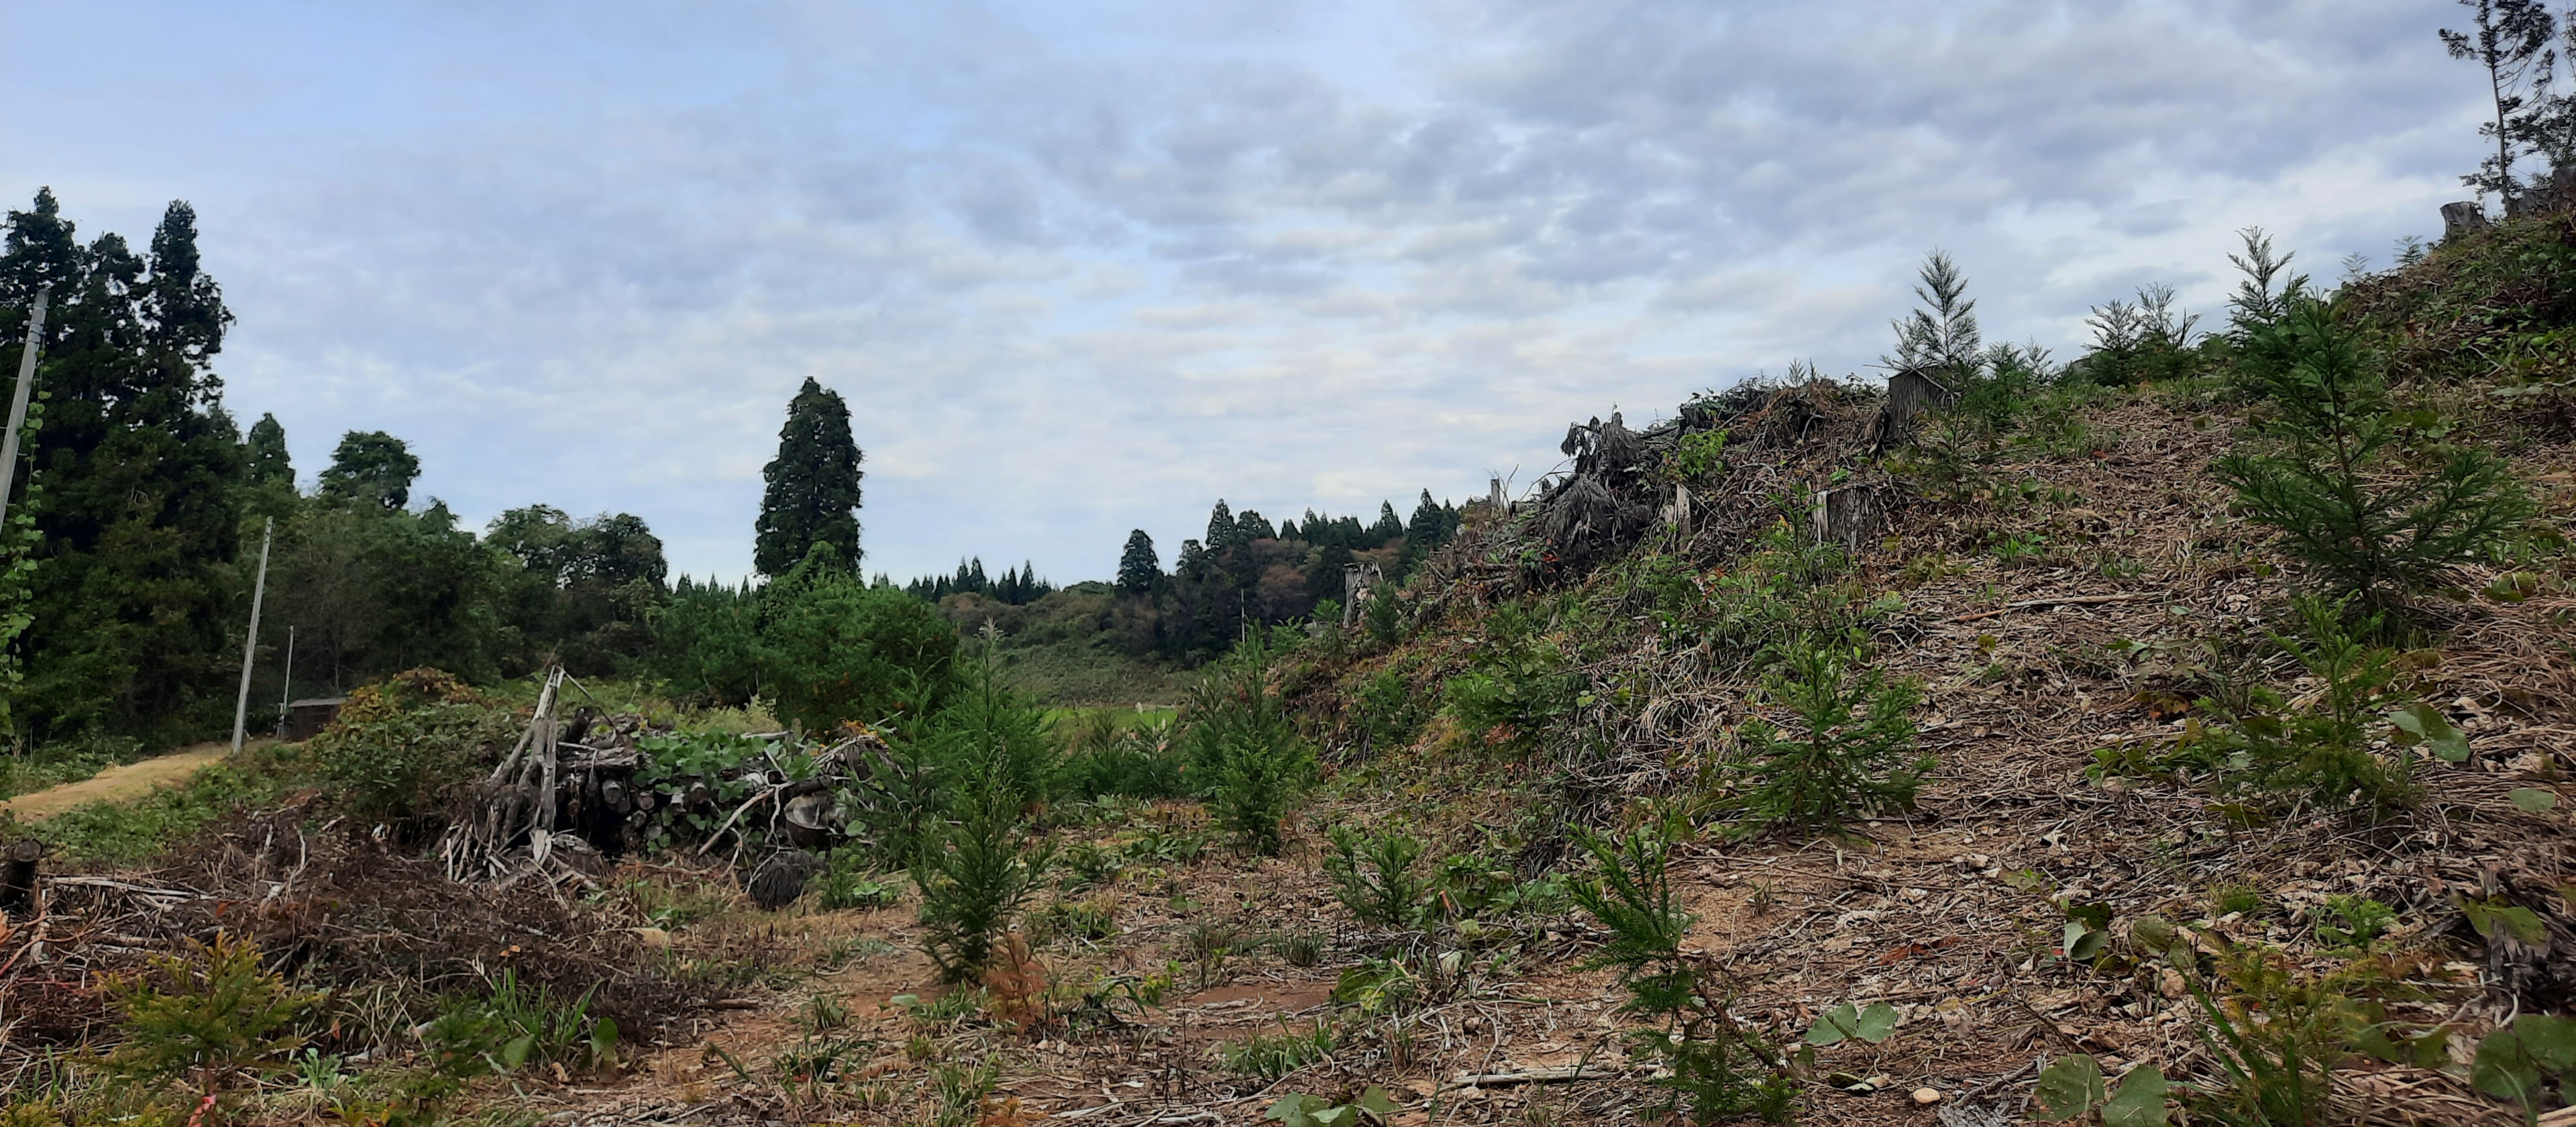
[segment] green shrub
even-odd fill
[[[1587,679],[1571,668],[1564,652],[1526,608],[1507,604],[1492,611],[1483,622],[1484,637],[1468,652],[1468,669],[1448,680],[1444,693],[1449,711],[1471,732],[1499,732],[1510,745],[1524,750],[1535,747],[1553,725],[1576,709]]]
[[[153,956],[149,971],[114,981],[110,988],[120,1015],[121,1044],[102,1063],[113,1074],[150,1083],[193,1077],[199,1090],[210,1094],[237,1079],[283,1070],[301,1040],[289,1031],[297,1013],[322,1001],[322,995],[293,990],[279,974],[263,967],[255,944],[219,931],[211,942],[194,942],[185,956]]]
[[[1192,792],[1187,758],[1181,749],[1177,727],[1168,718],[1143,728],[1119,728],[1106,738],[1083,741],[1072,748],[1061,770],[1062,792],[1067,797],[1090,800],[1115,795],[1150,800],[1182,797]]]
[[[2239,361],[2241,376],[2265,397],[2269,415],[2256,423],[2260,442],[2217,459],[2211,472],[2237,491],[2237,509],[2277,531],[2283,546],[2333,589],[2370,605],[2393,605],[2412,593],[2440,585],[2453,568],[2496,547],[2533,512],[2532,505],[2501,459],[2469,446],[2437,445],[2422,455],[2431,468],[2420,470],[2397,447],[2400,438],[2374,358],[2323,302],[2301,297],[2276,319],[2249,325]]]
[[[1033,848],[1026,846],[1027,826],[1021,815],[1022,801],[998,769],[990,771],[960,802],[957,821],[938,827],[922,849],[910,875],[922,894],[919,918],[925,929],[923,947],[947,983],[972,982],[993,963],[1001,938],[1042,879],[1052,860],[1052,844],[1041,841]]]
[[[1282,822],[1314,777],[1314,751],[1297,730],[1267,681],[1272,649],[1258,640],[1241,647],[1210,672],[1192,694],[1185,739],[1194,772],[1209,784],[1209,805],[1217,820],[1248,852],[1274,856],[1284,844]]]
[[[828,732],[844,721],[875,724],[896,716],[929,711],[949,687],[958,643],[956,629],[930,605],[894,587],[869,587],[856,578],[817,565],[818,552],[763,593],[761,639],[765,689],[775,697],[777,716],[815,732]]]
[[[1382,927],[1417,927],[1435,908],[1429,883],[1413,871],[1423,851],[1421,842],[1399,831],[1363,836],[1346,826],[1336,826],[1329,832],[1330,846],[1324,859],[1324,870],[1335,885],[1340,900],[1360,923]]]
[[[451,788],[479,776],[522,735],[527,722],[512,712],[486,705],[460,688],[426,691],[404,681],[423,672],[418,671],[353,693],[336,721],[305,745],[320,775],[338,786],[356,814],[373,819],[400,818],[441,806]]]
[[[874,909],[891,905],[900,899],[903,890],[897,881],[881,878],[868,851],[861,848],[845,847],[831,851],[825,871],[816,877],[809,886],[818,908],[826,911]]]
[[[1362,681],[1353,696],[1354,718],[1366,744],[1374,750],[1383,751],[1410,745],[1429,718],[1432,707],[1425,695],[1414,687],[1400,668],[1390,667],[1374,672]]]
[[[1619,1013],[1648,1023],[1628,1033],[1633,1055],[1656,1062],[1667,1072],[1655,1082],[1673,1094],[1672,1112],[1686,1111],[1693,1122],[1710,1123],[1749,1112],[1775,1123],[1787,1122],[1793,1090],[1782,1069],[1783,1062],[1758,1033],[1738,1023],[1729,1011],[1734,998],[1721,971],[1703,956],[1685,954],[1680,947],[1696,917],[1677,905],[1668,875],[1668,840],[1644,827],[1618,838],[1589,836],[1583,841],[1599,868],[1595,878],[1575,884],[1572,897],[1611,934],[1585,967],[1617,967],[1630,998]]]
[[[1762,717],[1749,720],[1737,730],[1737,747],[1724,769],[1737,788],[1735,799],[1757,828],[1780,825],[1831,830],[1880,808],[1909,807],[1932,758],[1913,754],[1916,730],[1906,714],[1920,698],[1910,684],[1887,685],[1875,669],[1851,670],[1856,654],[1811,641],[1788,645],[1777,669],[1765,678],[1765,697],[1796,715],[1799,730],[1788,731]]]

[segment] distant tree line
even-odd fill
[[[954,575],[917,578],[905,584],[904,589],[916,597],[936,603],[954,594],[976,594],[1013,606],[1030,604],[1058,590],[1056,585],[1038,577],[1031,564],[1025,561],[1017,572],[1005,569],[998,580],[989,579],[980,556],[967,561],[961,561]]]
[[[1235,514],[1222,498],[1214,504],[1204,538],[1184,540],[1167,574],[1151,537],[1141,529],[1132,531],[1122,552],[1115,587],[1142,628],[1130,630],[1131,646],[1143,642],[1167,657],[1193,662],[1221,653],[1255,627],[1291,622],[1312,615],[1321,603],[1343,598],[1345,568],[1352,564],[1377,564],[1389,580],[1401,580],[1435,549],[1453,539],[1461,519],[1456,505],[1435,501],[1425,489],[1409,521],[1398,517],[1391,503],[1383,503],[1375,521],[1364,524],[1355,516],[1320,516],[1311,509],[1276,526],[1254,509]]]

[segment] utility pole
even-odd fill
[[[286,739],[291,701],[291,686],[292,666],[296,637],[296,626],[290,625],[289,643],[286,652],[284,671],[282,679],[277,738],[282,742]]]
[[[232,754],[239,755],[244,743],[247,701],[249,694],[264,587],[265,576],[273,533],[274,517],[265,520],[261,560],[255,581],[254,598],[246,640],[232,741]]]
[[[0,438],[0,530],[6,529],[6,512],[16,469],[20,438],[28,409],[33,380],[41,347],[42,333],[51,285],[47,283],[39,287],[33,301],[5,438]]]

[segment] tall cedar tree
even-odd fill
[[[764,469],[766,489],[756,525],[755,566],[763,575],[780,576],[793,569],[817,543],[830,543],[854,571],[861,561],[859,510],[862,503],[863,456],[852,436],[848,407],[841,396],[809,377],[789,406],[777,456]]]
[[[5,257],[0,257],[0,308],[11,310],[2,331],[24,336],[24,309],[39,281],[55,283],[38,380],[51,398],[31,445],[31,506],[39,536],[30,627],[22,642],[30,671],[21,702],[39,737],[87,727],[166,732],[209,719],[223,702],[224,660],[239,613],[238,430],[220,406],[220,382],[208,368],[231,321],[215,282],[200,270],[193,210],[183,201],[170,203],[151,241],[148,260],[113,233],[82,247],[49,190],[41,190],[29,211],[10,211]]]
[[[1140,528],[1128,534],[1127,550],[1118,554],[1118,591],[1122,594],[1150,594],[1162,581],[1162,557],[1154,553],[1154,539]]]

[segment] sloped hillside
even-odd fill
[[[2567,556],[2576,256],[2564,218],[2519,225],[2311,299],[2261,253],[2227,330],[2198,339],[2168,310],[2112,309],[2104,347],[2062,373],[2017,351],[1937,373],[1956,402],[1912,425],[1873,389],[1814,379],[1698,400],[1652,428],[1592,421],[1569,434],[1570,470],[1506,513],[1482,506],[1431,576],[1369,615],[1369,628],[1286,673],[1346,759],[1335,820],[1517,859],[1522,872],[1629,870],[1651,905],[1657,858],[1688,925],[1671,948],[1639,957],[1637,928],[1591,914],[1592,963],[1623,958],[1641,989],[1586,997],[1635,1004],[1618,1025],[1686,1037],[1601,1042],[1636,1071],[1545,1089],[1566,1122],[1613,1121],[1648,1101],[1651,1068],[1687,1109],[1761,1111],[1775,1082],[1802,1123],[2006,1123],[2110,1096],[2115,1123],[2156,1121],[2506,1123],[2559,1104],[2564,1064],[2523,1059],[2498,1027],[2546,1042],[2576,987],[2576,896],[2561,789],[2576,743]],[[2485,502],[2497,527],[2400,579],[2360,585],[2323,564],[2223,473],[2228,455],[2300,457],[2281,383],[2344,362],[2342,425],[2382,436],[2368,459],[2348,434],[2312,448],[2383,516],[2388,553],[2431,544]],[[1527,1063],[1549,1051],[1533,1015],[1490,1033],[1491,1056]],[[2516,481],[2482,497],[2459,480],[2477,453]],[[1809,1034],[1839,1005],[1894,1027]]]

